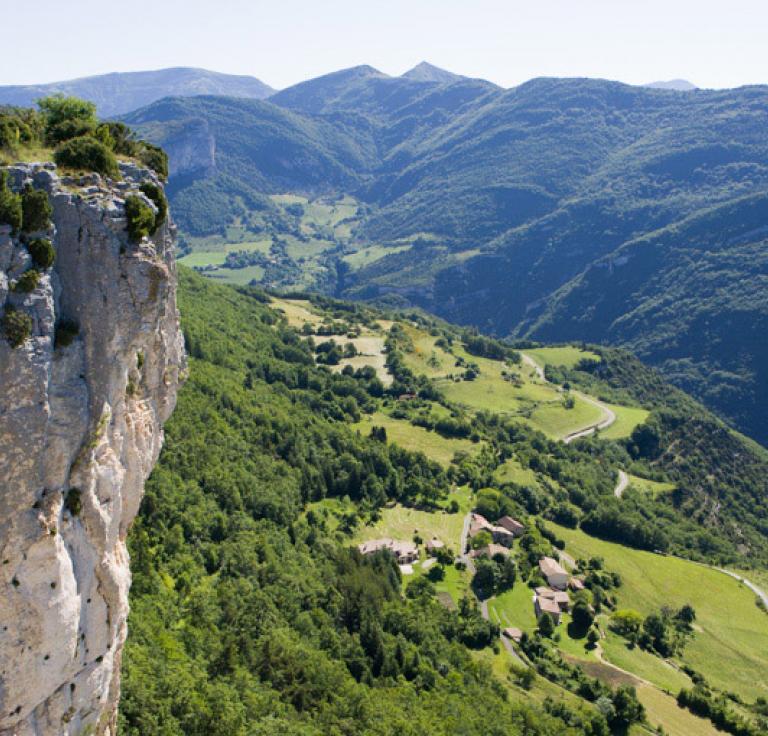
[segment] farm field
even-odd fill
[[[386,429],[388,441],[398,443],[401,447],[414,451],[421,451],[430,458],[447,467],[453,458],[456,452],[466,452],[471,453],[478,452],[483,445],[466,439],[452,438],[444,438],[436,432],[410,424],[407,420],[395,419],[381,412],[377,412],[372,415],[363,417],[362,421],[351,426],[364,434],[368,434],[372,426],[380,426]]]
[[[373,263],[389,255],[399,253],[409,249],[410,245],[389,246],[381,245],[369,245],[344,255],[342,259],[354,270],[360,269]]]
[[[272,297],[271,304],[274,308],[284,313],[290,326],[297,328],[301,328],[307,322],[314,326],[323,322],[323,316],[315,312],[309,300],[292,300]]]
[[[638,698],[645,707],[648,720],[652,726],[663,724],[664,733],[670,736],[722,736],[724,732],[717,730],[709,720],[701,718],[678,706],[675,698],[662,692],[656,688],[646,684],[642,683],[637,687]]]
[[[618,606],[633,608],[646,615],[665,606],[679,607],[689,602],[696,611],[696,634],[686,647],[681,659],[702,674],[718,689],[736,692],[748,700],[768,696],[768,682],[754,677],[756,672],[768,671],[768,616],[756,606],[754,594],[739,582],[718,571],[684,560],[633,549],[591,537],[582,532],[552,524],[558,535],[566,541],[568,553],[574,557],[600,556],[604,558],[606,568],[620,573],[623,583],[617,591]]]
[[[675,489],[675,484],[667,482],[661,482],[639,477],[635,475],[629,474],[629,486],[642,493],[649,494],[653,496],[669,493]]]
[[[354,537],[355,544],[374,539],[385,537],[410,541],[416,535],[420,536],[425,542],[432,538],[437,538],[445,542],[447,546],[455,552],[458,552],[464,518],[471,505],[471,492],[466,486],[449,493],[449,499],[455,499],[459,504],[459,511],[455,513],[444,511],[426,511],[398,504],[382,509],[380,519],[374,524],[359,528]]]
[[[616,415],[616,419],[614,423],[606,429],[600,430],[600,437],[607,439],[623,439],[629,437],[634,429],[641,424],[644,423],[650,414],[648,410],[636,407],[629,407],[605,403]]]
[[[507,482],[512,482],[536,488],[539,486],[539,482],[534,471],[529,468],[525,468],[516,460],[510,459],[494,470],[494,482],[501,484]]]
[[[561,346],[557,347],[546,347],[530,349],[525,349],[525,353],[533,358],[537,363],[543,367],[547,365],[558,366],[562,366],[568,368],[574,368],[582,359],[595,360],[600,360],[600,356],[590,351],[583,350],[574,346]]]

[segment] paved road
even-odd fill
[[[566,444],[581,437],[587,436],[593,433],[598,429],[602,430],[612,425],[616,420],[616,414],[608,406],[597,400],[578,391],[571,391],[585,402],[601,410],[603,416],[599,421],[577,431],[568,434],[562,439]],[[524,353],[520,353],[523,363],[533,368],[538,378],[543,381],[546,381],[544,370],[532,357]]]
[[[762,600],[764,605],[768,608],[768,594],[749,580],[734,572],[723,568],[716,567],[717,570],[741,582],[758,596]]]
[[[629,479],[627,473],[619,468],[618,473],[618,481],[616,486],[614,490],[614,494],[617,498],[621,498],[624,491],[627,487],[629,483]]]
[[[616,414],[607,406],[601,402],[578,391],[571,392],[577,395],[586,402],[598,408],[603,412],[603,416],[601,420],[585,428],[566,435],[563,441],[567,444],[581,437],[584,437],[592,434],[597,430],[605,429],[612,425],[616,420]]]

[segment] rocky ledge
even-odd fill
[[[138,243],[128,238],[125,199],[135,194],[156,213],[156,206],[139,188],[148,182],[160,185],[152,171],[121,163],[122,181],[116,182],[94,175],[61,178],[52,164],[25,164],[6,167],[11,190],[44,191],[53,210],[48,228],[35,232],[17,232],[0,224],[0,736],[114,734],[119,693],[120,657],[126,634],[130,574],[125,537],[139,506],[145,481],[157,459],[163,440],[162,426],[172,411],[185,365],[175,294],[174,229],[167,218]]]

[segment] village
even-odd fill
[[[503,516],[493,522],[476,512],[469,512],[465,525],[467,533],[462,535],[461,550],[453,562],[465,565],[473,573],[476,560],[484,558],[501,562],[510,556],[514,541],[525,533],[526,525],[508,515]],[[572,575],[553,557],[543,556],[538,561],[538,571],[547,584],[532,588],[531,603],[536,619],[540,621],[544,616],[548,616],[555,627],[560,625],[563,614],[570,612],[571,604],[570,592],[584,590],[583,579]],[[411,575],[414,571],[413,567],[420,559],[420,545],[415,541],[381,538],[360,543],[357,548],[362,555],[368,555],[387,550],[393,555],[404,575]],[[424,543],[426,558],[422,565],[423,569],[428,569],[448,548],[442,539],[432,538]],[[521,627],[507,626],[501,632],[510,641],[519,642],[523,633]],[[484,614],[487,618],[487,609],[483,607]]]

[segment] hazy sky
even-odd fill
[[[168,66],[198,66],[224,72],[253,75],[278,88],[337,69],[367,63],[389,74],[399,74],[424,59],[453,71],[511,86],[536,76],[585,76],[615,79],[634,84],[681,77],[704,87],[728,87],[768,81],[768,0],[332,0],[126,0],[118,3],[107,0],[3,0],[0,84],[27,84],[109,72],[160,68]]]

